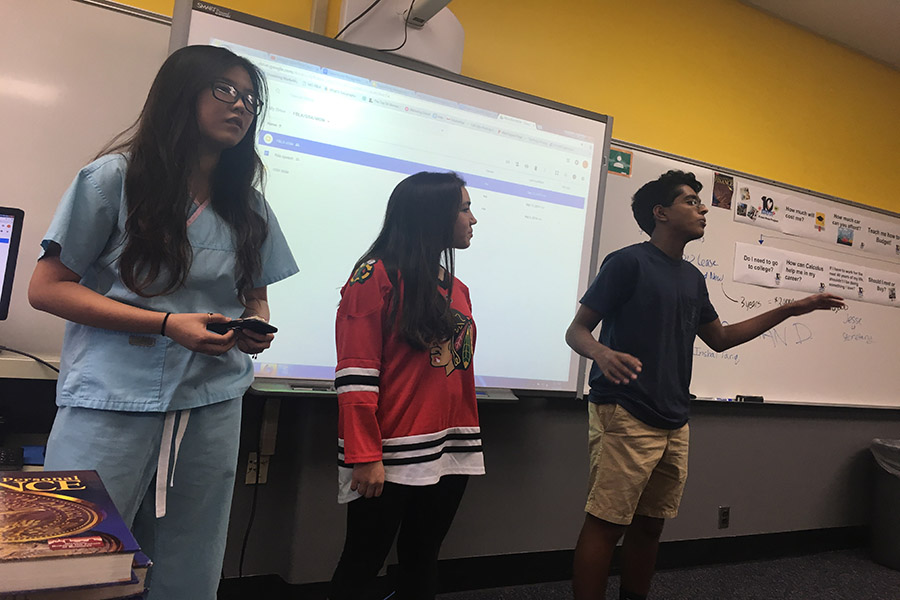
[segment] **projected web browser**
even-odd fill
[[[578,360],[565,344],[564,333],[586,284],[607,131],[606,123],[468,86],[237,22],[194,11],[189,42],[223,46],[253,61],[266,75],[269,91],[265,117],[257,132],[257,146],[266,167],[265,193],[300,265],[301,273],[268,289],[273,323],[280,328],[274,343],[254,365],[258,377],[294,380],[331,380],[335,371],[334,320],[341,289],[356,263],[380,231],[388,198],[396,183],[419,171],[455,171],[465,179],[477,221],[471,248],[456,253],[456,274],[470,288],[477,331],[475,370],[477,386],[522,389],[574,389]]]

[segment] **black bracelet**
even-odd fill
[[[172,313],[171,312],[167,312],[163,319],[160,331],[160,335],[165,336],[166,327],[167,321],[169,317]]]

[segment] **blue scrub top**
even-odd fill
[[[81,170],[63,197],[41,246],[46,249],[51,241],[61,245],[60,262],[81,277],[81,284],[107,297],[123,303],[161,312],[217,312],[236,319],[246,310],[237,297],[235,271],[236,253],[229,226],[208,206],[187,228],[194,258],[185,284],[170,294],[144,298],[129,290],[119,278],[118,259],[124,245],[127,210],[124,189],[127,159],[119,154],[101,157]],[[68,321],[63,344],[57,392],[57,405],[121,411],[161,412],[194,408],[241,396],[253,381],[252,359],[236,347],[217,357],[193,352],[164,336],[111,331]],[[269,205],[256,193],[256,210],[268,220],[268,235],[261,249],[261,270],[252,287],[268,286],[299,271],[285,238]]]

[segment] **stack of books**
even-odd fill
[[[108,600],[116,598],[140,598],[145,591],[144,582],[150,564],[119,514],[95,471],[48,471],[38,472],[0,471],[0,595],[9,600]]]

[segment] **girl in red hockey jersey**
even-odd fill
[[[476,333],[467,286],[454,277],[454,250],[469,247],[475,222],[464,181],[452,173],[417,173],[400,182],[390,197],[382,230],[344,285],[336,322],[337,365],[335,379],[340,411],[338,431],[339,503],[349,503],[345,545],[332,582],[332,600],[369,598],[377,575],[398,533],[399,579],[395,599],[427,600],[436,596],[438,551],[460,503],[469,475],[484,474],[472,362]]]

